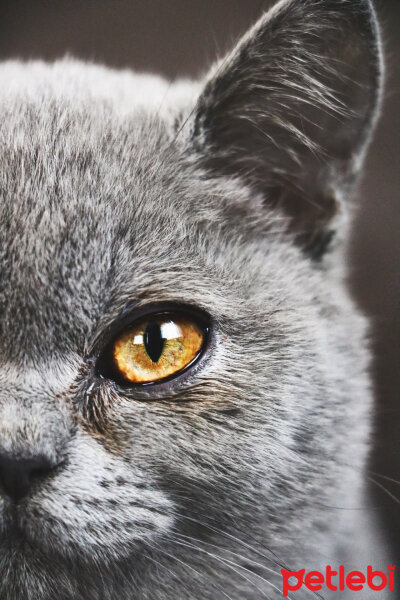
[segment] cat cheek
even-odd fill
[[[28,536],[38,540],[47,548],[56,543],[59,552],[67,554],[75,550],[86,554],[96,550],[100,542],[106,554],[124,556],[133,550],[138,541],[150,539],[153,535],[168,531],[173,522],[173,506],[167,496],[152,484],[150,471],[145,472],[112,455],[95,440],[84,434],[78,434],[70,450],[68,470],[62,472],[54,483],[49,483],[42,493],[37,494],[21,517]],[[52,528],[48,527],[48,522],[52,522]]]

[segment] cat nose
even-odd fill
[[[53,468],[52,463],[45,457],[41,455],[28,458],[17,458],[10,455],[0,454],[0,482],[1,490],[14,501],[17,502],[29,494],[34,484],[40,479],[48,475]]]

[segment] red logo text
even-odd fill
[[[289,571],[281,569],[283,584],[283,596],[287,597],[289,592],[299,590],[304,586],[311,591],[319,591],[325,586],[327,590],[338,591],[343,591],[347,589],[353,591],[360,591],[368,588],[375,591],[379,591],[386,588],[393,592],[394,588],[394,575],[395,565],[388,565],[388,573],[377,570],[374,570],[372,566],[368,566],[366,574],[360,571],[351,571],[346,573],[344,566],[340,566],[338,570],[334,570],[330,565],[326,566],[325,573],[318,571],[311,571],[306,573],[305,568],[298,571]]]

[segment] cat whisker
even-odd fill
[[[400,480],[397,480],[388,476],[383,475],[373,471],[370,470],[367,472],[375,476],[397,484],[400,485]]]
[[[274,574],[279,574],[279,572],[253,560],[249,557],[240,554],[229,549],[223,548],[223,551],[238,557],[247,562],[252,564],[255,567],[259,567],[269,571]],[[179,531],[174,531],[174,533],[177,537],[182,538],[208,546],[210,546],[220,550],[219,546],[210,542],[206,542],[193,536],[189,536],[184,534],[179,533]]]
[[[238,553],[228,549],[224,548],[223,551],[228,553],[238,558],[243,560],[247,563],[253,567],[263,569],[268,571],[275,575],[280,575],[280,572],[272,569],[260,563],[253,560],[249,556],[244,556]],[[175,535],[178,537],[187,539],[204,545],[213,547],[219,549],[218,545],[198,539],[194,537],[185,535],[175,531]],[[323,600],[323,596],[316,592],[312,592],[314,596]],[[261,577],[257,572],[250,569],[250,572],[254,573],[256,576]],[[242,565],[239,566],[242,568],[247,568]]]
[[[273,555],[275,559],[268,556],[259,550],[254,548],[239,538],[221,529],[214,526],[209,525],[197,519],[184,515],[178,514],[177,517],[191,521],[220,535],[222,535],[238,543],[257,554],[263,558],[280,567],[289,570],[289,567],[268,547],[268,551]]]
[[[388,496],[395,502],[400,505],[400,499],[398,498],[393,494],[382,484],[378,482],[374,479],[371,477],[367,477],[367,479],[379,488]]]
[[[146,558],[160,567],[161,567],[170,573],[170,576],[171,574],[173,578],[177,578],[177,577],[176,573],[175,573],[165,565],[162,563],[158,561],[153,557],[148,554],[147,553]],[[184,561],[178,561],[180,562],[186,566],[189,566],[182,562]],[[156,549],[164,553],[161,549]],[[175,557],[170,556],[173,558]]]
[[[271,586],[279,592],[282,591],[270,581],[244,567],[241,565],[227,559],[221,557],[213,553],[207,551],[194,544],[179,541],[173,538],[169,538],[171,542],[184,547],[190,548],[207,555],[212,558],[224,564],[232,569],[235,573],[243,578],[256,588],[262,595],[266,600],[272,600],[270,596],[267,596],[263,590],[248,577],[247,578],[244,574],[237,570],[237,568],[241,569],[259,578],[263,581],[268,585]],[[290,597],[287,598],[291,600]]]
[[[203,575],[193,567],[182,560],[176,556],[168,552],[157,544],[153,543],[153,546],[157,551],[178,562],[185,567],[186,567],[197,575],[202,579],[204,579],[204,573]],[[229,600],[233,600],[221,587],[213,583],[212,585],[222,593]],[[174,573],[167,567],[161,563],[153,559],[158,564],[163,567],[167,569],[170,573],[174,575]]]

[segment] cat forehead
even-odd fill
[[[116,71],[75,61],[65,60],[50,64],[37,61],[29,63],[7,62],[0,65],[0,210],[4,221],[23,221],[25,226],[20,228],[19,235],[30,235],[45,223],[44,230],[40,233],[45,237],[54,232],[58,225],[87,211],[90,218],[107,218],[107,211],[112,208],[114,221],[128,209],[132,215],[136,204],[150,204],[152,199],[162,200],[160,190],[161,185],[165,195],[168,191],[166,180],[179,179],[178,156],[174,142],[176,120],[188,104],[192,88],[191,84],[182,82],[172,86],[158,77]],[[52,223],[50,229],[45,217]],[[9,238],[9,231],[2,230]]]
[[[135,278],[149,270],[149,260],[157,261],[172,240],[177,244],[184,213],[178,215],[177,206],[185,197],[189,182],[180,167],[181,154],[174,141],[174,122],[181,105],[172,101],[179,96],[183,102],[180,84],[173,90],[159,78],[112,72],[102,68],[67,61],[56,65],[5,63],[0,68],[0,225],[0,307],[3,325],[14,329],[15,309],[27,325],[24,332],[28,335],[29,321],[38,329],[38,319],[42,317],[42,323],[59,320],[65,326],[65,319],[89,326],[86,313],[96,304],[99,312],[106,301],[106,283],[113,268],[122,271],[139,254],[147,253],[146,261],[136,261]]]
[[[83,187],[90,179],[99,186],[102,179],[111,188],[113,176],[118,172],[118,181],[122,181],[125,175],[133,179],[139,169],[151,170],[151,166],[156,164],[158,173],[161,167],[161,158],[174,138],[176,123],[191,106],[195,85],[187,81],[170,85],[160,77],[134,74],[127,71],[117,71],[76,61],[64,60],[49,64],[38,61],[25,63],[14,61],[2,63],[0,67],[0,172],[3,195],[14,192],[13,186],[18,185],[18,194],[14,194],[13,203],[22,200],[25,191],[42,193],[41,201],[46,202],[46,192],[51,195],[51,186],[69,185],[73,194],[73,185]]]

